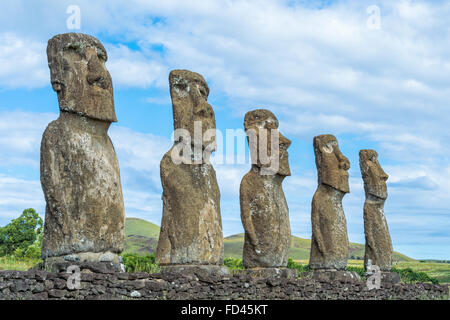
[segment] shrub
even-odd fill
[[[20,217],[13,220],[6,226],[0,228],[0,256],[13,255],[18,248],[17,255],[25,254],[25,253],[29,246],[33,245],[37,238],[42,232],[43,221],[35,210],[31,208],[25,209]]]
[[[424,272],[418,272],[414,271],[410,268],[401,269],[393,268],[392,269],[393,272],[397,272],[400,275],[402,282],[410,283],[419,282],[430,282],[434,284],[439,284],[439,280],[435,278],[430,276]]]
[[[360,277],[364,277],[365,275],[365,271],[364,267],[348,266],[346,268],[347,271],[356,272]]]
[[[136,272],[140,272],[155,273],[160,272],[160,268],[155,258],[155,254],[148,254],[143,256],[136,254],[132,254],[128,253],[122,255],[122,263],[124,264],[126,272],[130,272],[131,273]]]
[[[229,268],[231,270],[240,270],[244,269],[243,264],[241,259],[234,258],[230,257],[228,257],[224,259],[224,263],[223,264]]]
[[[305,265],[297,263],[291,258],[289,258],[288,261],[287,268],[294,269],[296,269],[298,273],[298,276],[301,276],[302,273],[307,272],[310,270],[309,265]]]
[[[26,248],[16,248],[13,253],[13,256],[18,259],[32,259],[37,260],[41,258],[41,252],[42,244],[43,232],[40,232],[35,241],[30,245]]]

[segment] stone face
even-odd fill
[[[360,167],[363,180],[366,198],[364,206],[364,221],[365,237],[366,241],[365,246],[365,250],[364,265],[366,270],[370,259],[372,265],[377,265],[381,271],[390,271],[392,267],[393,255],[393,249],[390,234],[384,212],[384,203],[388,196],[386,183],[388,176],[381,167],[378,161],[378,153],[374,150],[361,150],[359,154],[360,160]]]
[[[347,171],[350,167],[349,160],[343,155],[339,149],[337,139],[331,135],[321,135],[314,138],[313,142],[317,169],[318,173],[318,187],[314,195],[312,202],[311,223],[312,221],[312,236],[309,266],[313,269],[344,270],[346,266],[349,252],[349,244],[345,217],[342,205],[342,199],[345,194],[349,192],[348,175]]]
[[[222,264],[224,251],[221,216],[220,211],[220,193],[214,168],[209,162],[210,153],[215,150],[215,121],[213,109],[207,101],[209,90],[205,81],[201,75],[187,70],[174,70],[169,75],[170,91],[173,105],[174,125],[175,130],[184,130],[187,136],[177,137],[176,131],[174,145],[164,156],[160,165],[160,169],[163,192],[162,196],[163,204],[163,213],[160,236],[157,248],[156,258],[161,265],[176,264]]]
[[[125,218],[119,166],[113,146],[107,132],[111,122],[115,120],[111,78],[104,67],[105,52],[99,41],[87,35],[77,34],[57,35],[49,41],[48,53],[53,87],[57,91],[60,108],[60,115],[58,119],[50,123],[43,134],[41,145],[41,182],[46,202],[46,211],[42,252],[42,258],[59,257],[63,260],[65,256],[77,258],[72,254],[84,253],[88,256],[99,256],[103,253],[109,252],[115,255],[123,250],[124,228]],[[107,86],[101,81],[107,81]]]
[[[47,50],[48,61],[50,69],[51,79],[51,83],[58,96],[60,110],[81,115],[95,119],[111,122],[117,121],[114,108],[112,80],[110,75],[106,68],[105,63],[107,59],[107,54],[105,49],[101,43],[95,38],[86,34],[74,33],[67,33],[58,35],[49,40]]]
[[[283,267],[287,265],[291,239],[289,216],[289,211],[282,187],[283,179],[290,174],[287,149],[292,142],[283,136],[278,130],[278,120],[270,111],[262,109],[247,112],[244,122],[245,129],[247,133],[252,159],[252,167],[242,180],[240,190],[241,219],[245,230],[245,238],[243,250],[243,264],[245,268],[264,267]],[[264,164],[262,152],[270,154],[270,162]],[[271,135],[277,135],[278,141],[272,141]],[[277,143],[277,148],[271,149],[271,145]]]

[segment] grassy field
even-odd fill
[[[28,259],[24,260],[25,259],[17,259],[13,257],[0,257],[0,270],[14,270],[25,271],[33,267],[38,264],[42,260],[32,260]]]
[[[425,272],[431,277],[438,279],[440,283],[450,283],[450,263],[428,262],[424,262],[413,260],[409,261],[399,261],[394,263],[394,267],[399,269],[403,269],[410,268],[417,272]],[[363,267],[363,260],[348,260],[348,266]],[[296,259],[295,262],[302,264],[308,264],[308,259]]]

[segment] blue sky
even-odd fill
[[[343,199],[350,241],[364,243],[363,218],[364,191],[358,162],[359,149],[373,148],[378,151],[380,164],[390,176],[388,181],[389,195],[385,210],[395,250],[416,258],[450,259],[450,137],[448,127],[450,120],[450,30],[448,24],[450,5],[447,1],[208,1],[86,1],[19,0],[0,3],[0,226],[5,224],[29,207],[35,207],[43,216],[45,204],[39,180],[39,150],[42,134],[47,124],[58,116],[57,98],[50,85],[45,49],[48,40],[55,34],[75,31],[90,34],[100,39],[108,51],[107,67],[113,78],[118,123],[111,125],[110,133],[120,162],[126,212],[127,217],[139,217],[160,224],[162,209],[158,162],[171,145],[172,113],[168,87],[168,73],[173,69],[187,69],[201,73],[211,87],[209,101],[215,111],[218,130],[241,129],[246,111],[263,107],[272,110],[280,120],[280,131],[294,142],[289,150],[292,176],[285,179],[284,188],[290,210],[291,226],[294,235],[306,238],[311,237],[310,204],[317,185],[312,140],[315,135],[330,133],[337,137],[342,151],[351,161],[350,178],[351,193]],[[239,183],[249,168],[248,164],[215,165],[221,192],[221,207],[225,236],[243,231],[239,208]],[[81,12],[81,30],[69,30],[66,26],[68,5],[79,5]],[[366,9],[375,4],[380,10],[380,29],[369,28],[367,21],[371,15]]]

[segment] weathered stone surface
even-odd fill
[[[401,279],[399,274],[395,272],[381,272],[381,281],[382,285],[388,283],[394,284],[396,283],[400,283]]]
[[[162,274],[166,273],[190,275],[194,275],[202,279],[206,277],[226,277],[230,276],[229,270],[226,266],[210,265],[168,265],[162,267],[161,270]]]
[[[220,208],[220,193],[217,182],[215,171],[209,161],[210,153],[216,149],[215,134],[215,122],[214,111],[207,101],[209,90],[206,82],[201,75],[187,70],[174,70],[169,74],[170,91],[173,105],[174,129],[184,131],[184,136],[178,136],[176,131],[174,145],[164,156],[160,165],[160,169],[163,192],[163,213],[160,235],[156,253],[156,258],[161,265],[174,264],[221,264],[223,260],[223,238]]]
[[[292,269],[280,267],[281,268],[253,268],[242,270],[237,270],[233,272],[233,275],[243,274],[248,276],[252,278],[276,278],[295,279],[298,277],[298,273],[296,269]]]
[[[376,151],[368,149],[359,151],[360,163],[360,167],[364,184],[365,194],[366,198],[364,207],[365,250],[364,265],[367,270],[368,262],[371,259],[371,264],[379,267],[381,271],[390,271],[392,267],[393,255],[393,249],[390,234],[384,212],[384,204],[388,196],[386,183],[388,176],[381,167],[378,161],[378,155]]]
[[[342,283],[359,283],[361,280],[360,276],[355,272],[342,270],[333,270],[335,271],[327,270],[323,270],[317,269],[319,270],[314,270],[312,273],[312,278],[317,281],[322,282],[326,282],[328,283],[334,281],[338,281]]]
[[[41,182],[47,204],[42,253],[43,258],[68,256],[68,260],[77,260],[75,253],[93,253],[87,260],[97,260],[96,254],[110,252],[114,254],[120,253],[123,248],[125,218],[119,166],[113,146],[107,132],[111,122],[115,120],[111,78],[105,67],[106,53],[103,47],[95,38],[81,34],[66,34],[56,36],[49,41],[48,55],[53,87],[57,93],[61,112],[58,119],[50,123],[43,135],[41,146]]]
[[[318,187],[314,195],[312,202],[311,223],[312,221],[312,236],[310,258],[309,264],[312,269],[329,269],[342,270],[346,268],[349,251],[349,243],[348,239],[346,221],[342,205],[342,199],[345,194],[349,192],[348,175],[347,171],[350,167],[349,160],[343,155],[339,149],[337,139],[332,135],[321,135],[314,138],[313,142],[317,169],[318,173]]]
[[[245,268],[264,267],[283,267],[287,265],[291,239],[289,216],[289,211],[282,187],[283,179],[290,174],[287,149],[292,142],[283,136],[278,130],[278,121],[274,114],[268,110],[259,109],[246,113],[244,124],[248,137],[252,160],[252,167],[242,180],[240,187],[241,218],[245,231],[245,240],[243,250],[243,264]],[[264,161],[264,156],[268,157]],[[276,135],[276,139],[272,140]]]
[[[111,262],[87,261],[68,262],[52,261],[52,258],[49,258],[50,263],[45,264],[45,268],[49,269],[53,272],[58,273],[67,273],[67,269],[71,266],[77,266],[80,270],[80,272],[85,274],[94,272],[100,274],[112,274],[121,271],[119,264],[115,264]]]

